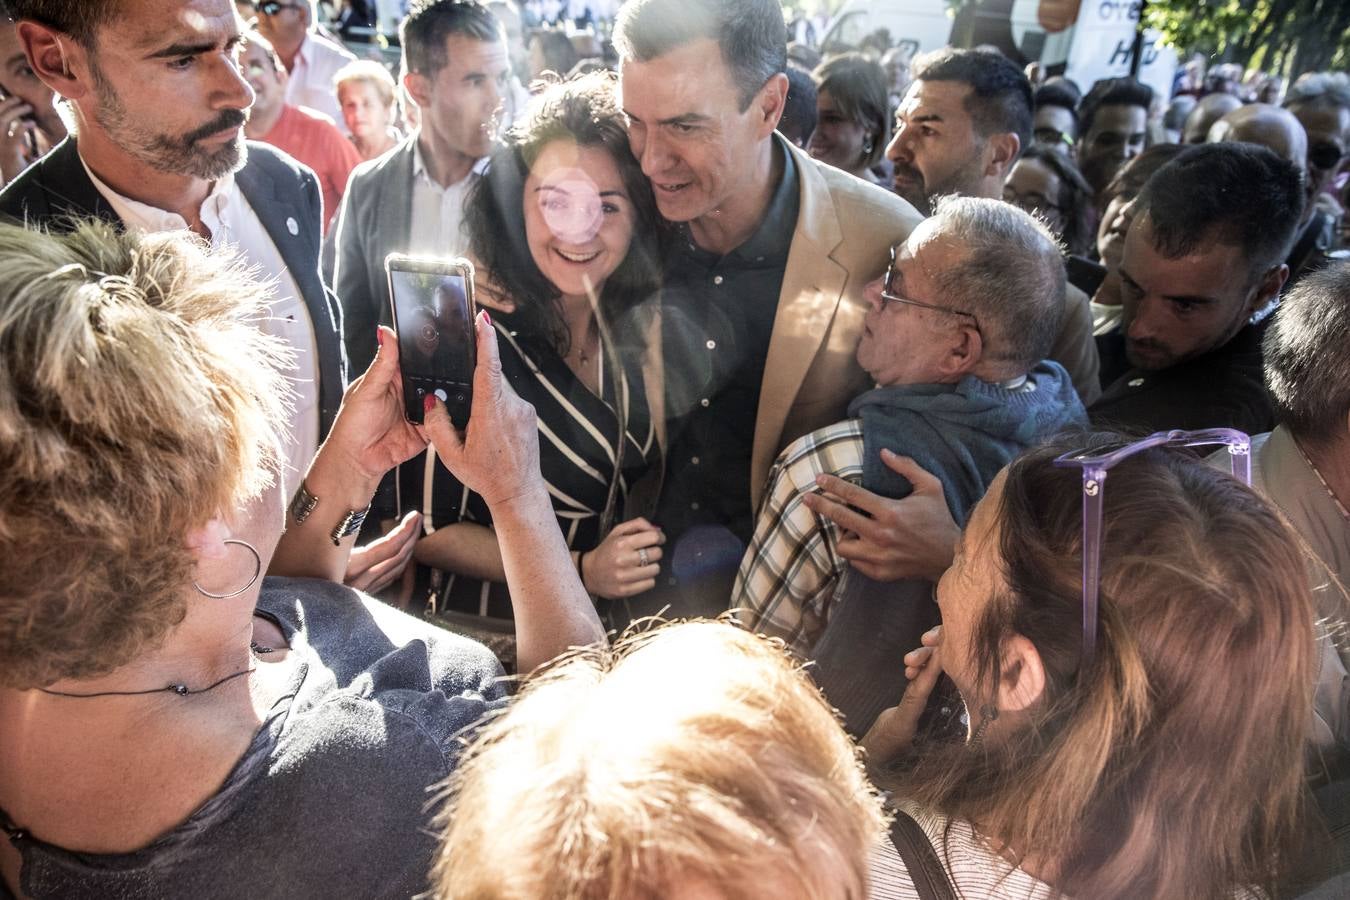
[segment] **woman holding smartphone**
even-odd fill
[[[664,539],[657,527],[630,509],[629,490],[660,458],[648,394],[661,388],[644,377],[645,335],[659,284],[661,222],[647,181],[632,154],[615,99],[613,76],[596,74],[553,85],[536,98],[468,199],[466,220],[480,284],[490,283],[509,313],[493,312],[506,379],[538,411],[542,466],[557,517],[587,589],[596,596],[617,601],[653,588]],[[415,551],[416,560],[434,569],[429,610],[461,629],[510,635],[510,607],[492,521],[481,498],[457,480],[433,458],[406,466],[400,482],[404,507],[420,503],[427,532]],[[509,640],[492,642],[509,659]]]

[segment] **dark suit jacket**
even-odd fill
[[[342,337],[341,307],[323,283],[319,270],[321,198],[316,178],[310,170],[266,144],[248,142],[248,164],[234,176],[243,195],[259,217],[300,290],[314,327],[319,373],[320,441],[327,435],[339,407],[346,382],[346,359]],[[68,230],[80,219],[95,217],[121,225],[115,212],[89,178],[72,139],[65,140],[0,192],[0,216],[27,225],[61,231]]]
[[[1117,378],[1089,409],[1089,417],[1094,427],[1144,434],[1173,429],[1235,428],[1253,435],[1273,430],[1275,423],[1272,402],[1264,382],[1261,346],[1264,325],[1245,325],[1226,345],[1162,371],[1129,370]],[[1124,342],[1119,331],[1103,337],[1109,342]],[[1123,345],[1119,352],[1124,359]]]
[[[384,259],[391,252],[409,252],[411,227],[414,148],[417,137],[415,132],[392,150],[357,167],[350,178],[335,231],[337,238],[337,255],[333,279],[334,286],[343,306],[344,332],[348,357],[356,370],[363,371],[373,358],[376,350],[376,329],[379,324],[392,325],[392,317]]]

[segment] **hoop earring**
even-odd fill
[[[976,746],[982,742],[985,732],[991,722],[997,720],[999,713],[998,709],[991,705],[986,704],[981,706],[979,712],[980,716],[980,720],[972,734],[969,743]]]
[[[214,593],[204,590],[194,581],[193,586],[197,591],[208,598],[217,599],[228,599],[239,595],[250,589],[260,578],[263,566],[259,552],[251,545],[243,540],[233,539],[227,539],[222,542],[227,545],[238,545],[247,549],[253,556],[255,560],[255,572],[248,582],[236,591],[228,593]]]

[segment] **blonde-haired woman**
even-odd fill
[[[278,346],[255,329],[267,296],[239,267],[178,234],[134,238],[90,222],[63,238],[0,224],[0,499],[0,825],[0,891],[30,897],[331,895],[336,883],[350,896],[407,896],[423,889],[431,855],[425,790],[453,770],[458,732],[504,700],[499,667],[486,649],[415,620],[340,585],[356,529],[383,472],[425,447],[426,437],[403,419],[396,344],[388,331],[373,366],[348,389],[335,424],[288,510],[277,486],[276,434],[286,392],[276,369]],[[526,667],[537,665],[565,648],[604,639],[557,530],[538,470],[534,413],[502,383],[493,330],[481,321],[473,417],[465,437],[452,431],[442,404],[429,411],[427,427],[443,460],[493,503]]]
[[[1174,449],[1094,441],[1039,449],[1010,464],[977,507],[936,592],[944,624],[904,661],[910,684],[900,705],[882,714],[863,741],[871,760],[940,859],[946,876],[962,897],[1231,898],[1266,889],[1299,860],[1293,849],[1304,825],[1304,753],[1312,719],[1314,613],[1301,554],[1280,516],[1240,481]],[[954,682],[970,714],[966,743],[910,746],[919,714],[942,671]],[[891,850],[875,859],[875,898],[915,898],[914,879]],[[1084,520],[1084,497],[1102,510],[1100,524]],[[1085,576],[1084,554],[1100,563],[1100,579]],[[1245,436],[1231,431],[1225,439],[1245,455]],[[1215,439],[1203,433],[1182,439],[1187,446]]]
[[[387,69],[375,60],[359,60],[347,64],[334,75],[334,84],[340,109],[352,142],[363,160],[373,159],[393,149],[403,137],[395,126],[396,83]]]
[[[567,658],[531,680],[507,714],[488,727],[458,771],[446,817],[449,826],[433,875],[433,897],[484,900],[637,900],[715,898],[722,900],[861,900],[866,894],[868,851],[885,832],[878,798],[867,782],[855,749],[820,693],[779,644],[726,623],[703,621],[669,625],[627,637],[610,650],[589,651]]]

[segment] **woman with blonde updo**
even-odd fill
[[[134,237],[87,222],[65,238],[0,224],[0,582],[0,831],[0,893],[33,898],[326,896],[405,897],[423,890],[432,852],[425,791],[452,771],[460,747],[456,733],[505,701],[500,668],[487,649],[418,621],[340,584],[358,525],[383,473],[435,440],[441,458],[492,507],[513,597],[523,666],[534,667],[570,646],[604,639],[556,528],[539,473],[534,413],[501,382],[493,330],[480,321],[473,417],[465,436],[452,431],[443,404],[429,411],[424,431],[404,420],[395,340],[386,329],[376,362],[348,388],[332,430],[289,507],[279,492],[277,432],[286,404],[279,344],[256,329],[269,298],[240,265],[180,233]]]

